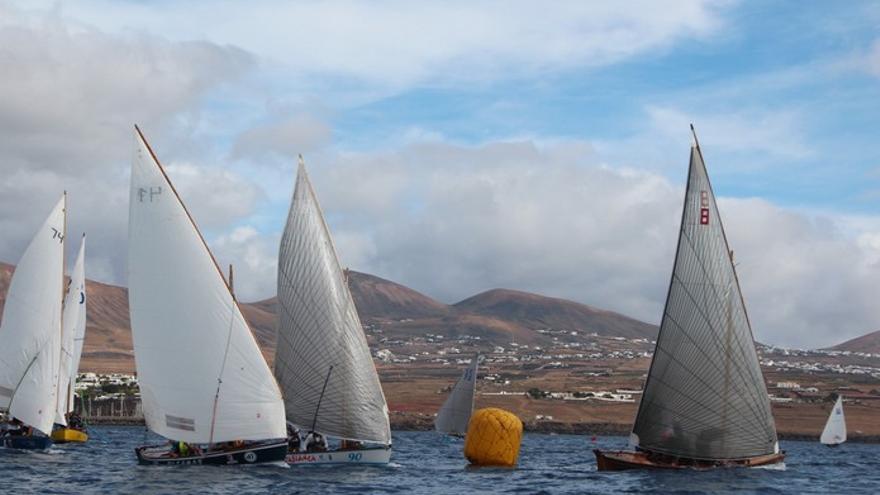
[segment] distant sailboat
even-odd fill
[[[709,468],[725,466],[758,466],[783,462],[784,454],[780,453],[768,396],[733,261],[699,145],[695,134],[676,257],[658,338],[630,441],[633,451],[595,451],[599,471],[641,468]]]
[[[460,378],[454,386],[449,396],[438,412],[435,421],[435,429],[439,432],[455,436],[465,436],[474,406],[475,387],[478,369],[479,355],[475,355],[469,366],[465,368]]]
[[[0,437],[0,446],[28,449],[46,449],[53,443],[49,437],[55,418],[58,376],[60,363],[64,248],[66,217],[66,193],[58,202],[26,249],[13,274],[5,304],[0,331],[0,407],[12,419],[12,423],[3,425]]]
[[[137,371],[145,420],[150,431],[176,442],[169,446],[138,447],[135,452],[141,464],[248,464],[283,460],[286,453],[284,406],[277,384],[244,318],[204,240],[177,193],[140,131],[136,128],[136,142],[131,175],[128,261],[130,314]]]
[[[59,426],[54,429],[51,436],[55,443],[78,442],[85,442],[88,438],[84,423],[74,412],[74,387],[79,366],[86,326],[86,293],[84,267],[85,235],[83,235],[79,251],[63,302],[60,365],[58,377],[57,404],[55,422]]]
[[[847,440],[847,431],[843,407],[842,396],[839,395],[833,407],[820,438],[821,443],[830,447],[835,447],[843,443]]]
[[[299,446],[298,432],[292,432],[290,453],[286,460],[292,464],[361,463],[388,463],[391,452],[391,437],[387,405],[362,327],[328,228],[300,156],[297,179],[286,225],[280,245],[278,276],[279,329],[275,360],[275,375],[283,391],[288,421],[296,427],[310,430],[305,447]],[[340,449],[328,450],[324,447],[308,448],[316,434],[343,440]],[[366,448],[365,442],[379,445]]]

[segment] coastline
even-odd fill
[[[524,423],[524,431],[529,433],[595,436],[612,436],[627,437],[630,433],[630,426],[616,423],[571,423],[551,421],[531,421]],[[396,414],[392,414],[391,429],[395,431],[433,431],[433,417],[422,415],[415,416]],[[95,417],[87,419],[87,423],[91,425],[145,426],[144,418],[126,417]],[[778,432],[779,440],[792,441],[819,442],[819,435],[802,432]],[[859,443],[880,444],[880,436],[852,433],[847,438],[848,442]]]

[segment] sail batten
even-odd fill
[[[135,355],[145,419],[150,430],[167,438],[199,443],[284,438],[284,408],[278,387],[224,278],[192,218],[141,134],[137,131],[132,167],[129,226],[129,299]]]
[[[61,344],[61,319],[63,279],[64,235],[66,196],[61,198],[29,244],[16,267],[10,283],[0,326],[0,338],[4,344],[0,346],[0,409],[8,410],[10,415],[46,434],[50,433],[55,417]]]
[[[275,375],[283,391],[289,421],[303,428],[312,428],[326,435],[340,438],[389,444],[391,440],[387,406],[364,333],[329,231],[304,166],[300,161],[293,197],[279,251],[278,282],[279,330],[275,361]]]
[[[657,342],[633,430],[638,448],[687,458],[713,460],[740,459],[775,453],[777,437],[768,398],[755,347],[752,331],[714,194],[699,147],[695,145],[691,150],[690,165],[675,260]]]
[[[477,377],[479,356],[475,356],[469,366],[463,371],[462,375],[453,388],[449,396],[439,410],[435,422],[435,430],[452,435],[465,435],[467,431],[474,404],[475,387]]]

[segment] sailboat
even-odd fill
[[[594,450],[599,471],[641,468],[690,468],[703,469],[732,466],[757,466],[781,463],[785,454],[780,452],[773,417],[737,275],[696,134],[690,126],[694,136],[676,257],[656,346],[630,439],[631,450],[617,451]]]
[[[469,366],[465,368],[460,378],[454,386],[449,396],[438,412],[435,421],[435,430],[453,436],[464,437],[467,432],[469,422],[474,406],[475,387],[480,356],[476,355],[472,360]]]
[[[295,189],[280,246],[278,270],[278,300],[280,320],[274,367],[275,375],[282,389],[291,430],[291,447],[286,461],[291,464],[388,463],[391,453],[391,436],[387,405],[362,327],[327,225],[300,155]],[[319,436],[341,439],[339,448],[329,449],[326,443],[315,445],[311,442]],[[305,445],[301,445],[298,429],[309,430]]]
[[[831,447],[836,447],[843,443],[847,440],[847,432],[843,406],[842,396],[839,395],[833,407],[820,438],[820,442],[825,445]]]
[[[85,243],[85,235],[83,235],[74,267],[63,302],[61,348],[57,388],[57,402],[55,422],[56,426],[51,435],[52,440],[57,443],[84,442],[89,438],[83,421],[74,411],[74,387],[79,366],[86,327],[86,293],[84,267]]]
[[[26,249],[13,273],[0,325],[0,339],[4,343],[0,348],[0,407],[12,421],[0,427],[0,446],[25,449],[45,449],[53,445],[50,436],[55,417],[58,374],[60,363],[65,234],[66,228],[66,193],[57,203]]]
[[[284,405],[278,386],[234,297],[199,230],[140,130],[135,126],[135,150],[132,166],[130,197],[128,267],[130,313],[136,364],[145,420],[149,430],[172,441],[168,445],[144,446],[135,449],[139,464],[247,464],[282,461],[288,451],[285,436]]]

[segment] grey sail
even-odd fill
[[[699,147],[696,143],[691,151],[689,174],[676,258],[658,339],[633,431],[633,441],[639,449],[693,459],[721,460],[742,459],[778,452],[777,435],[749,321],[715,199]]]
[[[283,391],[288,420],[301,427],[315,430],[329,436],[355,440],[391,444],[391,438],[387,405],[361,324],[327,226],[301,159],[293,197],[280,247],[278,274],[278,298],[280,321],[275,361],[275,375]]]
[[[440,432],[455,435],[465,435],[467,430],[474,405],[475,386],[478,366],[479,356],[475,356],[469,366],[463,371],[462,375],[453,388],[449,396],[438,412],[435,422],[435,429]]]

